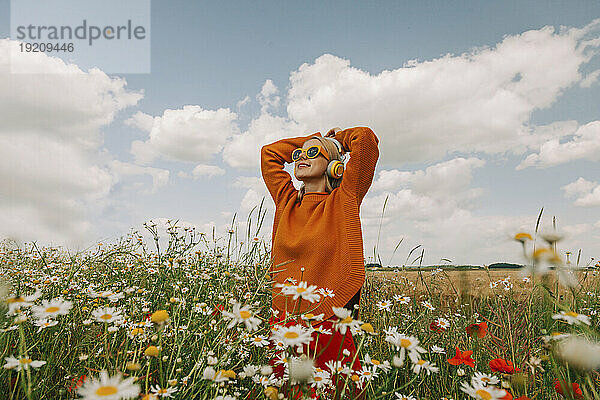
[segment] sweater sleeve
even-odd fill
[[[343,191],[356,198],[359,207],[372,182],[379,155],[378,145],[379,141],[374,132],[369,127],[356,127],[338,131],[335,135],[335,139],[339,141],[345,151],[350,153],[350,159],[345,167],[340,187]]]
[[[292,191],[296,191],[289,173],[284,170],[284,163],[292,163],[291,155],[292,151],[297,148],[303,146],[304,142],[314,135],[322,136],[320,132],[305,136],[289,138],[285,138],[270,144],[266,145],[261,148],[261,168],[262,176],[269,192],[275,203],[276,207],[281,203],[282,199],[288,198]]]

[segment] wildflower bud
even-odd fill
[[[173,380],[168,380],[169,387],[170,386],[176,386],[178,382],[177,379],[171,379]]]
[[[457,371],[457,375],[460,376],[464,376],[465,374],[465,373],[464,369],[460,368],[458,368]]]
[[[177,363],[181,363],[182,362],[182,358],[180,357],[179,356],[176,360]]]
[[[262,366],[260,371],[261,375],[266,376],[272,375],[273,371],[272,367],[268,365],[263,365],[265,366]]]
[[[155,333],[151,338],[152,341],[157,341],[158,339],[158,337]]]
[[[344,349],[342,352],[342,354],[346,356],[346,357],[350,356],[350,351],[348,349]]]
[[[138,363],[127,363],[126,368],[127,370],[132,371],[137,371],[141,369],[141,365]]]
[[[278,400],[279,398],[279,396],[278,389],[272,386],[271,386],[264,388],[264,393],[266,397],[270,400]]]
[[[169,317],[168,312],[165,310],[159,310],[155,312],[154,312],[151,317],[151,321],[155,323],[160,323],[158,324],[165,322]]]
[[[156,346],[150,346],[145,350],[144,354],[147,356],[152,356],[154,357],[158,356],[159,350]]]
[[[400,357],[394,354],[392,362],[395,367],[399,368],[403,365],[402,364]]]
[[[176,371],[177,373],[181,373],[182,371],[182,369],[181,368],[177,368]]]
[[[168,355],[167,357],[166,355],[162,357],[162,361],[164,362],[168,361],[169,357],[168,359]]]

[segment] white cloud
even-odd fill
[[[386,163],[413,161],[433,161],[453,152],[522,153],[551,137],[539,138],[529,122],[533,111],[550,107],[564,90],[582,79],[579,68],[588,62],[597,51],[595,42],[584,42],[585,37],[596,32],[600,19],[582,29],[562,29],[557,33],[551,26],[509,36],[492,48],[479,48],[459,56],[447,55],[430,61],[416,62],[398,69],[381,71],[377,76],[350,66],[350,61],[328,54],[322,55],[312,64],[304,64],[291,74],[287,109],[289,118],[306,128],[315,131],[327,126],[359,126],[368,124],[386,145],[386,153],[381,155]]]
[[[195,167],[192,172],[192,176],[195,178],[206,177],[210,178],[216,176],[223,175],[225,174],[225,170],[217,166],[211,165],[200,164]]]
[[[8,39],[0,39],[0,121],[0,190],[3,194],[0,198],[0,236],[11,236],[18,240],[34,240],[75,245],[83,243],[91,232],[91,218],[110,202],[109,193],[117,178],[112,173],[108,154],[101,148],[102,142],[101,128],[112,122],[118,111],[136,104],[143,96],[143,91],[135,92],[128,90],[124,79],[110,77],[94,67],[86,73],[73,64],[66,64],[58,58],[42,53],[21,53],[13,51],[11,61],[26,69],[34,64],[48,73],[31,75],[9,73],[9,48],[17,49],[19,42]]]
[[[581,126],[573,133],[573,139],[566,142],[560,143],[559,138],[555,138],[543,143],[539,149],[539,153],[531,154],[515,168],[518,170],[531,166],[539,168],[544,168],[561,164],[580,159],[585,159],[593,161],[600,161],[600,121],[593,121],[589,123]]]
[[[129,163],[113,160],[111,166],[113,171],[117,177],[124,176],[150,175],[152,178],[152,190],[144,192],[147,194],[152,193],[156,193],[158,189],[167,184],[169,179],[169,171],[164,169],[149,167],[145,167]]]
[[[584,207],[589,207],[600,206],[600,184],[586,180],[581,177],[576,181],[561,187],[565,192],[565,197],[577,197],[574,203],[575,206]]]
[[[272,80],[268,79],[264,83],[260,93],[256,96],[261,106],[261,113],[266,113],[271,109],[275,110],[279,107],[280,103],[280,97],[275,94],[279,92]]]
[[[152,118],[152,125],[147,115],[138,113],[125,122],[130,125],[136,126],[150,134],[147,141],[132,141],[131,150],[137,163],[146,164],[161,156],[169,160],[201,163],[208,164],[214,155],[220,153],[229,138],[239,130],[235,121],[238,115],[227,108],[221,108],[215,111],[211,110],[205,110],[196,105],[186,105],[181,109],[165,109],[162,116]]]

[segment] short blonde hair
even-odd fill
[[[328,161],[338,160],[343,161],[340,153],[336,144],[328,138],[317,135],[315,135],[306,140],[317,139],[320,141],[322,145],[330,156]],[[340,186],[342,178],[337,179],[329,177],[325,171],[324,173],[326,177],[325,190],[330,193],[334,189]],[[305,193],[305,185],[303,181],[297,195],[296,202],[297,203],[301,202],[303,197]]]

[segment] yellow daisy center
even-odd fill
[[[379,361],[375,359],[371,359],[371,362],[375,365],[379,365],[381,364],[380,361]]]
[[[53,306],[54,307],[49,307],[44,310],[48,313],[53,313],[59,311],[60,309],[59,307]]]
[[[482,376],[481,381],[486,382],[490,382],[490,379],[487,377],[483,377]]]
[[[309,319],[314,317],[314,314],[310,313],[308,313],[304,316],[307,318],[309,318]]]
[[[305,288],[299,287],[296,289],[297,293],[302,293],[306,291],[307,289]]]
[[[104,314],[100,316],[100,319],[107,320],[111,319],[112,318],[112,314],[107,314],[109,313],[105,314]]]
[[[242,311],[240,311],[240,316],[242,319],[246,319],[250,317],[251,315],[252,314],[248,311],[244,310]]]
[[[32,359],[28,358],[23,358],[18,361],[22,364],[28,364],[32,362]]]
[[[96,396],[108,396],[113,395],[118,392],[117,388],[113,386],[102,386],[95,391]]]
[[[319,376],[315,376],[314,379],[316,381],[322,381],[323,378]]]
[[[407,348],[408,347],[412,344],[410,340],[406,339],[401,339],[400,342],[401,347]]]
[[[285,338],[290,339],[294,339],[299,337],[298,333],[297,332],[289,331],[284,334],[284,336]]]
[[[351,319],[353,318],[349,316],[341,320],[341,324],[342,323],[348,324],[351,323],[353,319]]]
[[[570,311],[572,312],[566,312],[565,315],[573,317],[576,317],[580,314]]]
[[[163,394],[167,392],[167,391],[166,387],[165,389],[162,389],[162,388],[156,393]]]
[[[9,303],[15,303],[22,302],[26,301],[21,297],[18,297],[16,298],[10,298],[6,300],[8,304]]]
[[[487,391],[483,389],[480,389],[476,391],[476,395],[477,394],[484,400],[491,400],[492,398],[491,394]]]
[[[416,363],[419,365],[423,365],[426,361],[424,360],[420,360]]]

